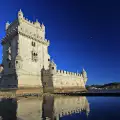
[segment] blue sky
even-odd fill
[[[56,63],[59,69],[63,69],[73,72],[79,71],[80,73],[83,67],[84,67],[88,74],[88,80],[87,84],[102,84],[110,82],[120,82],[120,42],[120,5],[119,1],[115,0],[36,0],[32,1],[26,0],[5,0],[0,2],[0,40],[5,34],[5,24],[7,21],[12,22],[17,16],[17,12],[22,9],[24,16],[32,21],[34,21],[37,19],[45,24],[46,28],[46,38],[50,40],[49,53]],[[0,62],[1,60],[2,50],[2,46],[0,46]]]

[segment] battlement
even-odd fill
[[[80,73],[76,73],[63,70],[58,70],[57,69],[56,74],[68,75],[75,76],[81,76],[81,74]],[[46,74],[50,74],[50,71],[48,70],[44,70],[43,73]]]
[[[24,22],[34,27],[39,29],[44,32],[45,28],[44,24],[42,23],[41,25],[40,21],[39,23],[37,19],[35,22],[31,21],[24,17],[22,19],[18,19],[21,25],[22,22]]]
[[[5,23],[7,24],[6,30],[9,30],[13,25],[14,27],[14,25],[19,23],[20,25],[23,21],[24,22],[32,26],[33,27],[37,28],[44,32],[45,28],[44,24],[42,24],[44,23],[40,24],[37,19],[36,22],[31,21],[24,17],[22,18],[24,19],[17,19],[11,23],[7,23],[9,22]]]
[[[6,43],[8,41],[6,40],[10,38],[8,37],[14,36],[19,33],[21,33],[21,34],[26,36],[39,42],[43,42],[41,43],[45,44],[49,46],[50,45],[50,41],[46,39],[42,40],[44,39],[40,36],[36,34],[32,34],[32,32],[27,31],[24,29],[23,31],[23,29],[19,27],[16,27],[7,32],[6,36],[2,38],[1,43],[2,44]]]
[[[29,29],[23,29],[20,25],[18,28],[18,33],[28,37],[32,39],[37,40],[37,41],[47,45],[49,46],[50,45],[50,41],[46,39],[45,39],[40,35],[36,33],[34,33],[28,30]]]
[[[17,35],[13,33],[17,33],[18,35],[18,33],[33,39],[36,40],[38,40],[38,42],[43,42],[41,43],[48,45],[48,47],[50,43],[49,40],[45,39],[45,27],[43,23],[42,24],[36,20],[35,22],[31,22],[31,21],[24,17],[22,12],[21,9],[18,13],[18,18],[11,23],[7,22],[6,25],[5,30],[6,28],[6,35],[2,40],[3,42],[3,40],[8,38],[9,37],[14,36],[12,35]]]
[[[18,34],[21,34],[25,36],[35,40],[44,44],[48,46],[50,45],[50,41],[46,39],[45,38],[43,34],[39,34],[31,31],[30,32],[28,28],[23,28],[22,26],[18,26],[18,24],[16,21],[15,23],[11,23],[6,30],[6,36],[2,38],[1,43],[3,44],[7,42],[7,38],[8,40],[9,38]]]
[[[44,32],[45,31],[45,27],[43,23],[41,25],[40,22],[38,22],[37,18],[35,22],[29,20],[23,16],[23,12],[21,10],[19,11],[18,12],[18,18],[14,21],[12,23],[8,23],[7,21],[6,25],[6,29],[7,31],[10,27],[11,29],[11,26],[13,26],[17,23],[21,24],[22,23],[24,22],[34,27],[39,29]]]
[[[80,73],[76,73],[67,71],[61,70],[57,70],[57,74],[69,75],[76,76],[81,76],[81,74]]]

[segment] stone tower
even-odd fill
[[[49,41],[45,39],[45,27],[44,25],[39,23],[37,19],[36,22],[31,22],[25,18],[24,17],[23,13],[21,10],[18,12],[18,16],[16,20],[10,24],[7,21],[6,25],[5,30],[6,28],[6,36],[2,39],[3,53],[3,59],[2,63],[4,66],[4,74],[2,77],[1,86],[4,87],[10,88],[19,87],[40,87],[42,86],[41,79],[41,70],[44,65],[44,69],[48,69],[49,67],[50,55],[49,57],[48,51]]]

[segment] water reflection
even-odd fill
[[[18,101],[16,99],[12,99],[6,100],[7,99],[2,99],[0,103],[0,115],[2,119],[3,120],[47,120],[48,118],[51,120],[59,120],[61,117],[66,116],[77,113],[84,112],[88,115],[90,110],[88,101],[86,97],[79,97],[61,96],[45,96],[38,99],[36,98],[28,98],[26,99],[24,98]]]
[[[6,99],[1,99],[0,106],[0,115],[2,119],[3,120],[16,120],[17,118],[17,112],[16,114],[17,110],[17,100],[15,99],[8,99],[10,100]]]

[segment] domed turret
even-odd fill
[[[40,24],[36,18],[36,22],[34,22],[34,24],[36,27],[40,27]]]
[[[50,60],[49,69],[51,74],[55,74],[57,69],[57,67],[53,60],[51,62]]]
[[[45,31],[45,27],[43,23],[42,23],[41,27],[43,31]]]
[[[18,19],[24,18],[23,17],[23,13],[20,8],[20,11],[18,13]]]
[[[7,21],[5,29],[7,30],[10,24],[8,21]]]
[[[84,82],[86,83],[88,78],[87,77],[87,73],[84,69],[84,67],[82,73],[82,74]]]

